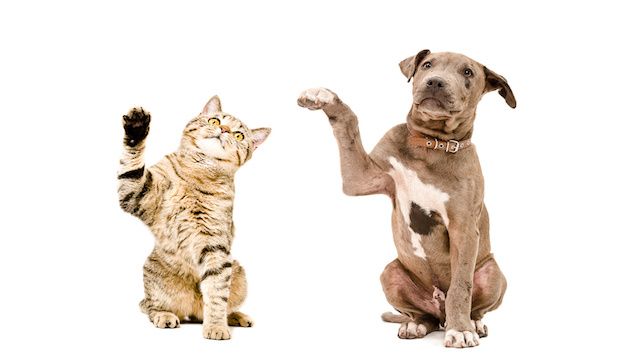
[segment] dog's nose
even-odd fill
[[[438,90],[443,88],[447,86],[445,82],[442,78],[438,77],[433,77],[428,79],[426,85],[428,89]]]
[[[222,133],[226,133],[230,132],[230,128],[228,126],[222,125],[221,124],[220,128],[222,132]]]

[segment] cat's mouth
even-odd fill
[[[220,135],[215,135],[203,136],[203,139],[206,140],[210,141],[212,140],[216,140],[216,141],[222,149],[226,150],[227,147],[224,141],[219,137],[221,137],[221,133]]]

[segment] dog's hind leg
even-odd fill
[[[404,339],[420,338],[425,336],[429,333],[439,329],[442,316],[440,306],[444,298],[435,298],[434,293],[427,290],[413,281],[400,261],[396,259],[386,267],[381,276],[381,281],[385,295],[388,301],[395,309],[399,311],[403,315],[395,315],[390,313],[386,313],[381,316],[384,321],[401,323],[398,333],[398,337]]]
[[[483,264],[475,271],[473,280],[472,303],[471,318],[477,333],[481,337],[485,337],[488,333],[486,325],[483,324],[481,320],[486,313],[495,309],[501,304],[507,285],[506,280],[499,268],[495,260],[492,258]]]

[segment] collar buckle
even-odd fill
[[[449,140],[447,141],[447,145],[445,151],[445,152],[450,153],[457,153],[460,148],[460,142],[455,140]]]

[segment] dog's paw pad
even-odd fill
[[[317,110],[322,108],[328,104],[331,104],[335,102],[337,97],[334,93],[327,89],[323,88],[312,88],[302,92],[298,99],[298,105],[312,110]]]
[[[153,317],[152,321],[155,326],[159,328],[175,328],[179,327],[180,323],[179,318],[175,314],[168,312],[157,312]]]
[[[452,329],[446,331],[445,335],[444,342],[445,347],[463,348],[470,347],[474,347],[479,345],[479,337],[476,332],[466,331],[459,331]]]

